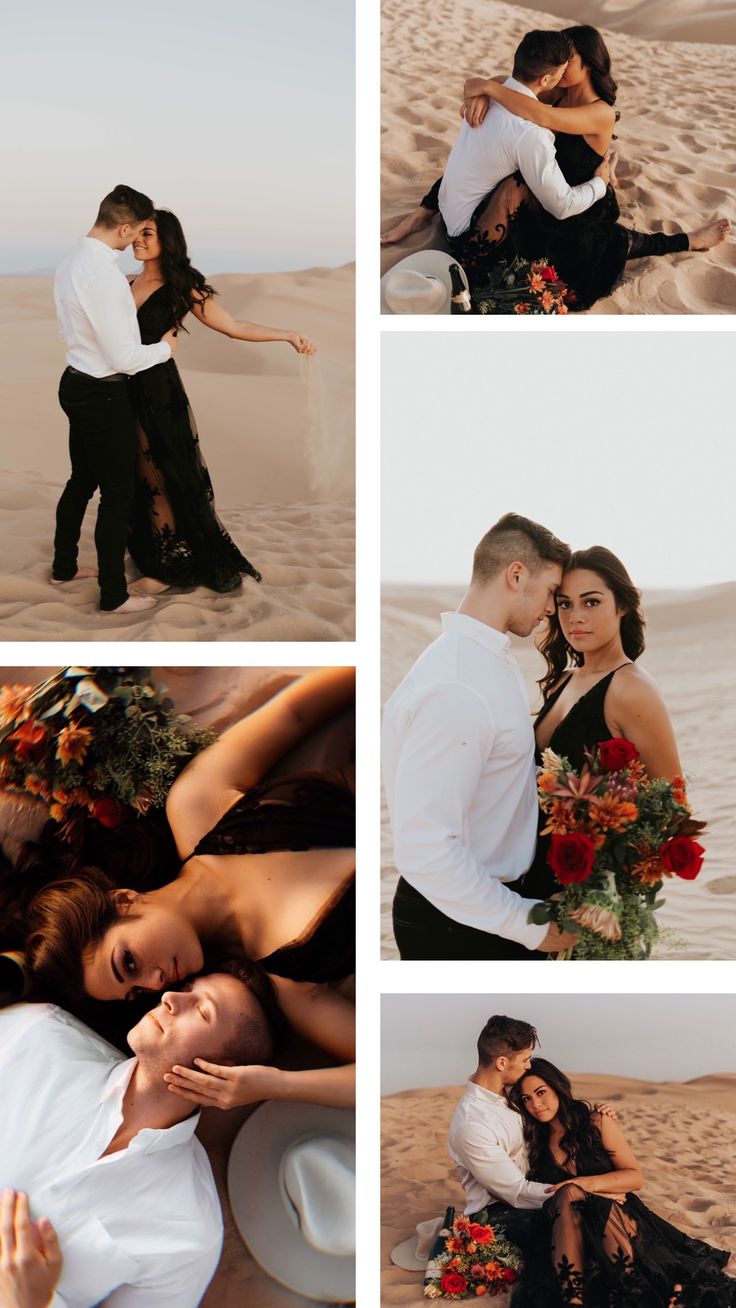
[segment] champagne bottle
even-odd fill
[[[471,301],[469,292],[463,279],[460,267],[456,262],[449,266],[449,272],[451,280],[451,303],[450,310],[451,314],[466,314],[471,312]]]

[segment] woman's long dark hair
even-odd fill
[[[617,607],[622,613],[620,630],[623,649],[627,658],[635,661],[645,649],[644,631],[645,621],[641,608],[641,593],[634,585],[622,562],[609,550],[600,545],[573,553],[565,572],[580,568],[595,572],[613,593]],[[572,648],[564,638],[556,608],[549,620],[548,631],[539,647],[547,665],[547,671],[538,683],[545,701],[571,662],[576,666],[583,666],[585,656]]]
[[[550,1124],[538,1122],[527,1112],[521,1101],[524,1083],[529,1075],[535,1075],[554,1091],[559,1100],[558,1119],[564,1128],[560,1143],[565,1155],[565,1163],[574,1161],[580,1152],[597,1155],[602,1149],[600,1134],[591,1120],[592,1108],[589,1103],[574,1098],[569,1078],[559,1069],[545,1058],[532,1058],[529,1070],[509,1091],[509,1100],[521,1115],[523,1123],[523,1131],[529,1154],[530,1171],[534,1170],[550,1139]]]
[[[599,31],[590,25],[581,25],[563,29],[563,34],[571,40],[584,65],[589,71],[592,84],[597,96],[611,106],[616,105],[617,85],[611,73],[611,57]]]
[[[186,241],[181,224],[174,214],[164,209],[157,209],[154,213],[159,241],[161,245],[161,273],[170,294],[170,305],[175,325],[178,329],[187,330],[183,325],[183,320],[192,307],[194,293],[200,298],[210,298],[217,293],[206,281],[204,275],[192,266],[188,256]]]

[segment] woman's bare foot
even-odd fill
[[[155,578],[144,576],[129,585],[128,589],[130,594],[141,596],[154,596],[169,590],[170,586]]]
[[[722,1270],[730,1277],[736,1278],[736,1254],[731,1254],[728,1262]]]
[[[693,232],[688,234],[689,247],[690,251],[706,251],[720,244],[727,238],[731,231],[731,222],[726,219],[714,219],[712,222]]]
[[[618,184],[617,173],[617,168],[620,158],[616,150],[611,150],[608,157],[609,169],[609,177],[610,185],[614,188],[616,188]]]
[[[392,228],[381,235],[381,245],[389,245],[397,243],[413,232],[420,230],[428,224],[434,216],[434,211],[419,206]]]
[[[84,567],[79,567],[73,577],[66,579],[58,579],[52,576],[49,579],[50,584],[57,586],[69,584],[71,581],[90,578],[97,578],[98,573],[96,568]]]

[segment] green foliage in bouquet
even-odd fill
[[[538,784],[540,805],[548,820],[542,834],[551,836],[547,859],[561,890],[547,903],[535,905],[528,919],[539,926],[554,921],[563,929],[577,933],[576,945],[563,956],[584,959],[648,959],[660,934],[656,914],[665,901],[659,897],[665,880],[673,875],[689,881],[696,877],[702,865],[705,849],[692,838],[705,824],[693,819],[683,777],[650,779],[632,742],[616,737],[586,752],[586,761],[578,774],[566,758],[545,749]]]
[[[506,1238],[504,1229],[500,1226],[492,1226],[480,1220],[487,1214],[485,1209],[473,1218],[462,1216],[454,1217],[454,1210],[449,1208],[444,1229],[440,1232],[425,1274],[424,1296],[431,1299],[443,1298],[458,1301],[468,1297],[499,1296],[508,1294],[519,1277],[522,1265],[521,1250]]]
[[[516,256],[511,260],[505,260],[489,270],[486,283],[473,287],[472,298],[477,313],[495,315],[526,314],[549,315],[569,313],[568,303],[572,297],[566,285],[560,280],[554,267],[545,260],[539,260],[532,263]]]
[[[214,734],[174,711],[174,705],[161,688],[154,686],[147,668],[75,668],[64,669],[36,687],[4,686],[0,689],[0,788],[37,797],[48,804],[50,817],[60,824],[62,837],[69,838],[87,816],[111,828],[128,816],[163,806],[173,781],[190,758],[214,740]]]

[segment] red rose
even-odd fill
[[[31,760],[38,757],[43,751],[43,747],[47,739],[47,733],[42,724],[29,720],[22,723],[18,729],[12,734],[11,739],[15,744],[15,751],[20,758],[27,760]]]
[[[557,281],[557,272],[553,266],[545,266],[540,269],[540,274],[545,281]]]
[[[581,882],[587,879],[592,870],[595,857],[595,847],[593,841],[586,835],[578,833],[563,835],[558,834],[552,835],[547,860],[559,882],[564,885]]]
[[[511,1268],[505,1268],[502,1273],[502,1279],[510,1283],[514,1282],[516,1279],[516,1272]]]
[[[117,827],[124,819],[126,812],[113,798],[105,797],[94,804],[91,813],[92,817],[103,826],[110,829]]]
[[[630,763],[639,758],[639,752],[632,742],[624,738],[616,737],[598,744],[599,757],[601,766],[607,771],[617,771],[623,769]]]
[[[464,1293],[467,1287],[467,1282],[464,1277],[456,1273],[447,1273],[440,1279],[440,1287],[445,1294],[460,1294]]]
[[[484,1245],[490,1243],[493,1238],[493,1231],[490,1227],[476,1223],[471,1223],[468,1228],[468,1237],[479,1245]]]
[[[705,850],[703,846],[686,836],[677,836],[666,842],[659,851],[662,864],[668,872],[673,873],[683,879],[692,880],[696,878],[702,866]]]

